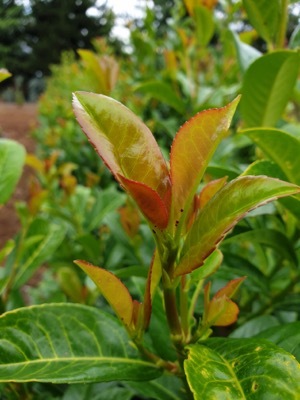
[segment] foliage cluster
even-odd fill
[[[3,265],[0,281],[2,316],[0,320],[0,377],[4,399],[22,398],[81,399],[233,399],[297,399],[299,395],[300,213],[300,141],[298,117],[299,111],[299,28],[287,39],[289,2],[187,0],[174,2],[167,28],[162,39],[158,36],[159,20],[152,9],[147,9],[143,23],[132,27],[130,56],[119,58],[103,40],[94,40],[94,50],[79,50],[80,62],[66,52],[60,66],[54,67],[46,92],[40,101],[40,126],[35,133],[38,144],[37,155],[27,155],[26,161],[35,171],[28,203],[17,205],[22,227],[18,236],[6,244],[0,254]],[[14,143],[1,142],[3,176],[0,181],[3,204],[8,198],[21,172],[25,151]],[[252,27],[241,34],[233,30],[239,20]],[[37,271],[43,276],[36,288],[31,282]],[[71,92],[75,92],[74,111],[79,123],[75,120],[71,106]],[[106,166],[126,193],[122,192],[111,178]],[[263,45],[260,51],[252,45],[259,40]],[[14,157],[20,161],[13,169]]]

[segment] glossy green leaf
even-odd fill
[[[188,359],[183,363],[189,385],[194,395],[195,400],[225,399],[230,400],[257,400],[265,398],[277,400],[295,400],[299,398],[300,388],[300,371],[299,364],[290,353],[263,339],[242,339],[216,338],[204,342],[205,345],[197,344],[188,347]]]
[[[220,266],[223,260],[223,256],[222,252],[218,249],[216,249],[210,256],[206,258],[202,267],[198,269],[193,271],[191,275],[192,281],[197,282],[201,280],[206,278],[216,272],[217,270]]]
[[[137,354],[128,343],[127,335],[116,319],[94,308],[81,305],[63,303],[65,304],[50,304],[19,309],[3,314],[0,318],[0,382],[14,381],[19,382],[36,381],[58,383],[85,383],[118,380],[150,380],[159,377],[162,372],[154,365],[136,358]]]
[[[278,31],[278,26],[280,17],[281,5],[281,0],[243,0],[243,4],[246,10],[251,24],[256,29],[260,36],[268,42],[273,41]]]
[[[235,110],[239,101],[239,96],[231,104],[219,109],[213,109],[201,112],[184,124],[177,134],[172,145],[170,161],[171,165],[172,192],[173,200],[172,208],[174,221],[179,220],[182,212],[191,202],[207,166],[215,150],[229,128]]]
[[[180,113],[184,113],[185,109],[185,104],[183,100],[179,96],[173,88],[166,82],[153,80],[154,81],[148,81],[139,85],[135,89],[136,91],[147,94],[149,96],[163,103],[168,105],[173,108]]]
[[[250,165],[244,172],[242,175],[265,175],[284,180],[288,180],[287,175],[286,177],[281,168],[275,163],[271,161],[267,160],[259,160]],[[290,212],[296,216],[296,218],[300,218],[300,196],[299,194],[292,197],[283,198],[278,201],[285,206]]]
[[[119,182],[122,178],[122,183],[130,192],[134,186],[133,195],[137,197],[140,205],[142,202],[141,197],[144,193],[144,202],[147,203],[147,198],[151,191],[156,192],[156,197],[161,199],[168,211],[170,198],[170,179],[168,169],[166,163],[156,142],[150,130],[128,109],[120,103],[108,97],[91,93],[83,92],[78,92],[74,94],[73,106],[75,114],[83,130],[105,163],[110,169],[115,177]],[[150,221],[154,224],[160,220],[158,218]],[[138,185],[134,185],[135,181]],[[149,188],[148,192],[145,188]],[[135,193],[139,189],[138,194]]]
[[[202,265],[205,259],[216,247],[223,239],[224,237],[246,213],[260,205],[264,204],[277,198],[294,194],[300,191],[300,187],[279,180],[262,176],[244,176],[230,182],[221,189],[206,205],[200,212],[193,226],[188,234],[182,250],[182,258],[178,266],[175,271],[175,276],[183,275],[193,270]]]
[[[69,385],[61,399],[62,400],[118,400],[116,399],[125,400],[131,400],[134,395],[134,391],[129,388],[120,386],[113,382],[100,382],[102,383],[84,384],[75,384]]]
[[[265,331],[268,328],[273,327],[277,327],[279,326],[279,322],[277,318],[271,315],[261,315],[259,316],[254,318],[244,323],[232,332],[230,335],[231,338],[251,338],[254,336],[258,335],[261,331]]]
[[[300,184],[300,141],[294,136],[281,130],[275,129],[257,128],[259,129],[247,129],[242,131],[242,133],[248,136],[256,144],[261,148],[266,155],[280,167],[289,181],[296,184]]]
[[[132,319],[133,311],[133,301],[129,292],[125,285],[112,273],[104,269],[95,266],[85,261],[80,260],[76,260],[75,263],[77,265],[91,278],[107,301],[112,307],[119,318],[125,325],[129,327],[131,323]]]
[[[27,282],[41,265],[51,258],[53,254],[60,245],[65,237],[66,231],[65,226],[56,224],[40,219],[36,219],[30,227],[28,233],[23,250],[18,261],[18,266],[14,282],[13,288],[18,289]],[[12,271],[8,271],[9,274]]]
[[[0,68],[0,82],[1,82],[8,78],[12,75],[9,71],[4,68]]]
[[[13,192],[18,181],[21,176],[24,163],[25,159],[25,151],[24,147],[20,144],[12,140],[6,139],[0,139],[0,205],[5,203],[9,199]]]
[[[194,18],[196,26],[196,34],[197,40],[200,46],[205,46],[208,44],[212,37],[214,33],[214,24],[213,13],[207,8],[203,6],[199,5],[197,5],[194,9]]]
[[[294,355],[300,363],[300,322],[298,321],[292,323],[274,327],[272,327],[259,333],[257,337],[266,339],[274,343],[278,346],[284,349]]]
[[[300,54],[292,51],[277,51],[265,55],[257,59],[251,64],[244,77],[242,92],[241,111],[244,121],[248,127],[263,126],[274,126],[283,113],[295,85],[299,71],[300,61]]]
[[[255,48],[247,44],[242,42],[239,37],[234,31],[231,32],[233,37],[237,55],[238,62],[240,67],[240,70],[244,73],[253,62],[263,54]]]

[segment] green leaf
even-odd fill
[[[139,92],[144,93],[157,100],[168,105],[173,108],[181,114],[184,113],[186,107],[184,101],[180,98],[176,92],[168,83],[160,81],[153,80],[140,84],[134,90]]]
[[[225,241],[228,243],[242,243],[246,241],[253,243],[259,243],[267,246],[272,248],[280,254],[286,259],[292,262],[296,267],[298,264],[298,260],[293,246],[289,239],[282,233],[278,231],[270,229],[256,229],[233,236]]]
[[[260,339],[240,339],[217,338],[206,341],[203,345],[199,344],[188,346],[188,359],[183,363],[189,385],[194,395],[195,400],[225,399],[232,400],[250,400],[267,398],[277,400],[297,400],[300,390],[300,371],[299,364],[292,355],[268,341]]]
[[[238,63],[239,61],[240,70],[244,73],[254,61],[262,55],[262,53],[253,47],[247,44],[242,42],[239,37],[235,32],[231,31],[234,40],[235,48],[236,48]]]
[[[133,301],[129,292],[125,285],[112,273],[104,269],[95,266],[85,261],[77,260],[76,259],[75,264],[77,265],[91,278],[98,288],[102,294],[111,306],[121,321],[128,327],[130,326],[132,320],[133,310]]]
[[[217,270],[220,266],[223,260],[223,256],[222,252],[218,249],[216,249],[210,256],[206,258],[202,267],[192,272],[191,277],[192,281],[197,282],[201,281],[199,280],[205,279],[209,276],[216,272]]]
[[[259,58],[252,63],[244,76],[243,87],[242,91],[243,95],[241,102],[241,112],[245,122],[248,127],[261,126],[274,126],[281,116],[290,98],[297,79],[300,63],[300,54],[293,51],[277,51],[265,55]]]
[[[280,168],[277,164],[271,161],[267,160],[261,160],[253,163],[246,169],[242,175],[265,175],[284,180],[288,180],[288,179]],[[300,219],[300,195],[294,195],[296,196],[279,199],[279,202],[285,206],[290,212]]]
[[[182,381],[177,377],[173,375],[167,375],[165,374],[158,378],[158,379],[146,382],[127,382],[124,384],[128,387],[133,389],[143,398],[147,397],[152,399],[171,400],[181,400],[182,398],[181,394],[182,390]]]
[[[21,176],[24,163],[25,159],[25,151],[24,147],[20,144],[12,140],[6,139],[0,139],[0,205],[5,203],[9,199],[13,192],[18,181]]]
[[[273,316],[269,315],[261,315],[259,316],[254,318],[249,321],[246,322],[242,325],[233,331],[230,335],[231,338],[250,338],[257,335],[262,331],[266,331],[266,327],[276,327],[275,330],[279,326],[279,322],[277,318]]]
[[[63,303],[65,304],[52,304],[22,308],[3,314],[0,318],[0,382],[21,382],[34,381],[58,383],[80,383],[99,382],[117,380],[149,380],[154,379],[161,375],[161,371],[153,364],[137,359],[135,353],[129,344],[127,336],[116,319],[94,308],[81,305]]]
[[[135,394],[132,390],[125,387],[121,387],[114,382],[101,382],[103,383],[85,384],[74,384],[69,386],[65,392],[61,400],[114,400],[118,399],[125,400],[131,400]],[[145,384],[145,382],[142,383]]]
[[[256,144],[260,147],[267,156],[279,166],[291,183],[300,184],[300,141],[294,136],[286,132],[276,129],[258,128],[256,129],[247,129],[240,132],[244,134],[250,138]]]
[[[62,242],[65,236],[66,230],[64,226],[54,224],[41,220],[36,219],[30,228],[28,238],[28,240],[34,239],[35,235],[37,240],[33,240],[30,246],[22,253],[14,283],[14,288],[17,289],[27,282],[37,269],[39,267],[45,262],[50,259],[55,251]]]
[[[296,49],[300,47],[300,24],[298,24],[294,30],[290,38],[289,43],[289,48],[292,49]]]
[[[149,219],[149,214],[153,215],[151,211],[160,201],[163,208],[168,212],[170,204],[171,186],[167,165],[157,144],[150,130],[128,109],[120,103],[106,96],[83,92],[75,92],[73,101],[74,111],[80,125],[100,156],[118,181],[128,190],[139,205],[150,206],[150,211],[146,208],[141,210]],[[154,216],[154,220],[150,219],[151,222],[163,228],[160,218]]]
[[[270,328],[260,333],[255,337],[264,338],[270,341],[294,355],[300,363],[300,322],[298,321],[292,323],[274,327]]]
[[[256,29],[260,36],[268,42],[272,42],[274,39],[278,31],[278,26],[280,17],[281,7],[281,0],[243,0],[243,4],[245,8],[251,24]]]
[[[203,6],[199,5],[197,5],[194,9],[194,16],[196,27],[196,32],[197,40],[200,46],[204,46],[203,47],[207,45],[211,39],[214,33],[214,24],[213,13],[207,8]]]
[[[182,258],[178,266],[175,271],[175,276],[183,275],[190,272],[203,264],[204,260],[208,257],[225,236],[246,213],[260,205],[264,204],[277,198],[294,194],[300,191],[300,187],[279,180],[262,176],[242,176],[230,182],[226,185],[212,198],[200,212],[193,226],[188,234],[182,250]]]
[[[182,212],[187,214],[189,206],[191,202],[207,166],[215,150],[229,128],[230,123],[236,108],[239,101],[239,97],[223,108],[207,110],[199,113],[183,125],[177,134],[173,142],[170,159],[171,166],[172,192],[173,203],[172,204],[174,221],[179,220]]]
[[[1,82],[8,78],[12,75],[9,71],[4,68],[0,68],[0,82]]]

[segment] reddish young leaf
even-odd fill
[[[174,276],[179,276],[190,272],[202,265],[204,261],[212,252],[225,236],[246,213],[255,208],[277,198],[295,194],[300,192],[300,187],[280,180],[263,176],[242,176],[230,182],[221,189],[216,194],[199,213],[199,214],[188,234],[182,250],[182,258],[174,273]]]
[[[225,287],[221,288],[214,296],[214,298],[218,298],[223,296],[227,296],[228,298],[232,298],[235,294],[244,280],[246,279],[246,276],[239,278],[237,278],[228,282]]]
[[[133,301],[129,292],[125,285],[114,275],[110,272],[104,269],[95,266],[85,261],[80,260],[76,260],[75,263],[77,265],[91,278],[107,301],[111,306],[114,310],[118,317],[122,322],[125,326],[129,327],[131,323],[132,319],[133,311]]]
[[[199,209],[203,208],[208,201],[225,185],[227,181],[227,177],[224,177],[219,179],[211,181],[212,182],[207,183],[205,187],[202,190],[199,195]]]
[[[239,97],[223,108],[217,109],[212,109],[201,112],[184,124],[176,135],[172,146],[170,158],[171,167],[172,193],[173,203],[172,205],[174,221],[179,219],[181,210],[190,205],[191,202],[207,166],[216,148],[225,135],[230,126],[231,120],[236,109],[239,99]]]
[[[236,321],[238,316],[239,310],[238,306],[225,295],[221,297],[213,297],[209,304],[208,308],[207,317],[207,321],[206,321],[209,326],[227,326],[232,324]]]
[[[160,197],[157,192],[152,189],[148,186],[139,182],[127,179],[127,178],[119,174],[118,173],[118,178],[122,185],[130,194],[136,202],[138,206],[148,220],[155,226],[161,229],[167,228],[168,221],[169,215],[168,210],[166,204]]]
[[[167,165],[157,144],[151,132],[142,121],[138,118],[127,108],[120,103],[108,97],[91,93],[83,92],[75,92],[73,102],[74,112],[80,125],[100,156],[118,181],[122,176],[128,180],[138,182],[152,189],[157,195],[165,203],[165,207],[168,211],[170,199],[170,177]]]

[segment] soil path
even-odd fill
[[[18,105],[11,103],[0,103],[0,137],[3,137],[13,139],[24,145],[28,153],[29,152],[33,152],[35,148],[35,143],[31,136],[30,132],[37,124],[37,104],[30,104]],[[20,225],[14,206],[15,201],[27,200],[28,194],[28,181],[30,173],[29,168],[25,167],[24,171],[13,196],[7,204],[0,209],[0,249],[6,241],[14,236],[18,232]]]

